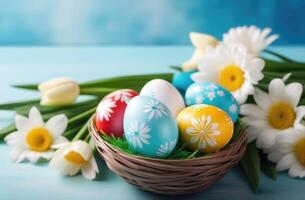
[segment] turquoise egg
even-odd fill
[[[124,129],[125,137],[128,143],[134,151],[142,155],[150,157],[157,157],[161,158],[166,157],[171,154],[175,147],[177,143],[179,134],[176,120],[172,114],[166,106],[157,100],[151,97],[147,96],[137,96],[130,100],[126,108],[124,116]]]
[[[239,111],[240,110],[238,102],[230,92],[218,84],[210,82],[203,82],[201,83],[195,83],[190,86],[187,90],[185,96],[186,105],[188,106],[196,104],[203,104],[212,105],[217,107],[223,110],[229,114],[234,122],[238,119]]]
[[[190,85],[194,83],[194,82],[191,78],[191,74],[192,74],[196,71],[192,71],[188,72],[180,72],[175,74],[173,78],[172,83],[180,92],[180,93],[184,95],[185,92]]]

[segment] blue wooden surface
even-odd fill
[[[8,87],[12,84],[37,82],[60,76],[68,76],[80,81],[92,80],[98,78],[127,74],[161,72],[170,72],[168,65],[180,63],[188,58],[192,52],[191,47],[122,47],[96,48],[84,47],[80,48],[66,47],[40,47],[24,48],[13,47],[9,48],[0,48],[0,103],[15,100],[21,100],[39,96],[37,93],[18,90]],[[46,164],[32,165],[28,163],[20,164],[10,163],[8,156],[9,148],[4,144],[0,144],[0,199],[6,200],[13,199],[29,199],[33,200],[44,199],[56,200],[67,199],[86,199],[90,200],[103,199],[107,200],[116,199],[122,200],[127,199],[133,200],[142,199],[169,199],[169,197],[143,192],[126,183],[119,177],[110,172],[102,160],[98,159],[101,173],[97,181],[89,181],[80,176],[70,177],[61,177],[54,171],[48,169]],[[262,175],[260,188],[257,194],[252,193],[239,169],[235,168],[220,181],[208,190],[197,194],[179,197],[177,199],[240,199],[252,200],[257,199],[282,200],[287,199],[303,199],[305,195],[305,180],[298,180],[289,178],[286,173],[281,173],[277,181],[273,181]],[[305,59],[305,47],[276,47],[275,49],[294,58]],[[0,112],[0,125],[3,126],[12,120],[13,113],[7,112]]]

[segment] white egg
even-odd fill
[[[184,100],[180,93],[172,84],[167,81],[160,79],[154,79],[145,84],[140,93],[140,95],[145,96],[149,96],[154,98],[158,100],[162,103],[167,106],[174,116],[177,116],[180,111],[184,108],[185,108]]]

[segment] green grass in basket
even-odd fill
[[[126,153],[133,155],[141,155],[137,153],[129,146],[129,145],[124,137],[122,138],[115,137],[113,136],[109,136],[105,134],[101,134],[102,138],[109,143],[114,147]],[[190,159],[206,155],[208,154],[202,154],[197,151],[188,151],[182,143],[178,143],[178,144],[173,152],[169,157],[165,158],[166,159],[173,159],[177,160],[182,159]],[[234,132],[231,140],[229,144],[238,136],[240,129],[243,125],[239,120],[235,124]]]

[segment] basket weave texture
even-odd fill
[[[110,170],[123,178],[129,183],[141,189],[155,193],[170,195],[179,195],[191,193],[194,193],[205,190],[222,178],[231,168],[238,164],[238,163],[244,154],[246,149],[246,142],[245,133],[243,129],[232,143],[217,153],[192,159],[184,160],[178,160],[160,159],[131,155],[121,151],[102,139],[92,120],[89,126],[89,131],[100,155],[105,161]]]

